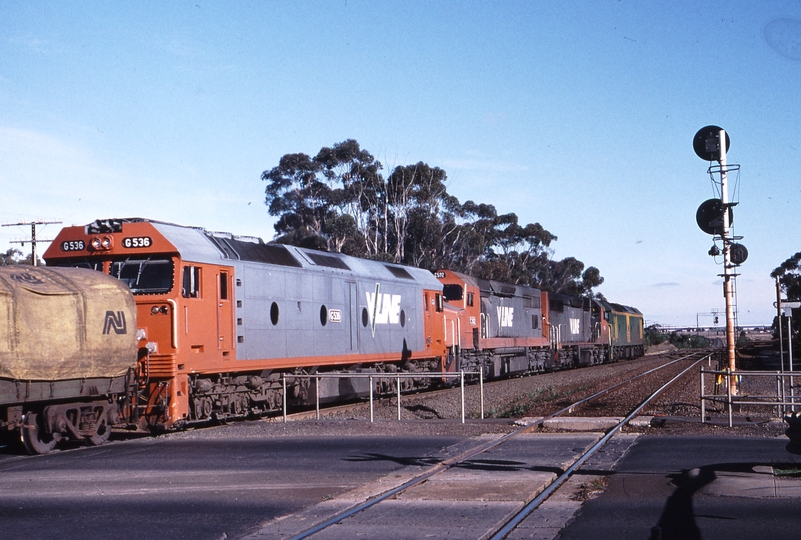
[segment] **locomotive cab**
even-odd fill
[[[469,276],[446,270],[440,270],[434,274],[443,284],[443,296],[446,308],[445,321],[445,327],[446,345],[457,353],[465,349],[479,350],[480,345],[480,335],[481,323],[484,319],[480,307],[480,291],[478,286]]]
[[[143,390],[141,399],[126,416],[141,428],[163,429],[182,422],[189,416],[189,373],[231,359],[233,347],[231,267],[185,262],[177,247],[149,222],[138,220],[99,220],[85,227],[69,227],[62,230],[44,256],[48,266],[65,266],[91,269],[113,276],[128,286],[136,301],[139,356],[138,379]],[[204,249],[202,245],[194,247],[196,251]]]

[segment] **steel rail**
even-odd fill
[[[652,369],[600,391],[588,397],[578,401],[556,412],[537,420],[527,427],[542,425],[546,421],[562,414],[572,412],[576,407],[588,402],[602,395],[634,381],[649,374],[653,373],[683,360],[689,359],[696,355],[700,355],[704,356],[699,361],[707,358],[709,354],[701,352],[695,352],[664,364]]]
[[[513,530],[532,512],[549,497],[577,471],[590,457],[616,434],[618,430],[626,424],[638,413],[655,398],[710,355],[706,355],[701,358],[685,369],[653,393],[639,405],[624,419],[615,426],[608,430],[606,434],[594,445],[581,456],[562,474],[512,518],[492,536],[490,540],[502,540]]]
[[[701,353],[692,353],[645,372],[581,400],[557,412],[542,418],[535,423],[521,427],[496,439],[477,446],[466,451],[459,455],[432,466],[429,470],[394,488],[366,500],[292,537],[291,540],[303,540],[333,525],[427,480],[432,477],[445,471],[458,464],[499,445],[516,436],[531,431],[546,420],[567,412],[576,406],[599,396],[610,390],[632,382],[643,376]],[[646,405],[647,401],[637,408],[631,415],[614,429],[617,430],[629,420]],[[706,358],[707,355],[693,363],[690,367],[683,371],[680,376]],[[648,401],[657,395],[653,394]]]

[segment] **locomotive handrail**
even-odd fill
[[[178,307],[176,301],[172,299],[167,299],[167,302],[172,306],[171,329],[171,344],[174,349],[178,350]]]
[[[400,379],[417,378],[460,378],[461,400],[461,423],[465,423],[465,402],[464,385],[465,375],[478,375],[480,392],[480,418],[484,420],[484,408],[483,371],[441,372],[429,372],[367,373],[331,373],[309,374],[282,374],[283,398],[283,422],[287,423],[287,389],[286,378],[296,378],[315,379],[315,391],[316,419],[320,421],[320,409],[319,380],[327,378],[337,379],[342,378],[369,378],[369,383],[370,422],[374,422],[373,385],[373,379],[396,379],[397,399],[397,419],[401,421],[401,390]]]

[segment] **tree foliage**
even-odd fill
[[[801,300],[801,251],[786,260],[778,267],[771,272],[771,277],[779,279],[780,286],[788,300]],[[801,331],[801,317],[799,313],[801,310],[793,310],[793,319],[792,324],[794,333]],[[778,335],[778,324],[785,324],[774,317],[773,326],[775,335]]]
[[[277,242],[432,269],[446,268],[485,278],[540,287],[552,291],[578,295],[592,295],[592,289],[604,282],[599,270],[572,257],[554,261],[551,243],[558,238],[538,223],[522,225],[514,213],[498,214],[494,205],[469,201],[462,203],[447,192],[447,176],[444,170],[422,162],[393,168],[385,177],[383,165],[353,139],[322,148],[314,157],[300,153],[284,155],[275,167],[262,173],[262,180],[267,182],[265,202],[271,215],[278,218],[275,226]]]
[[[771,272],[771,278],[778,278],[782,289],[786,294],[788,299],[796,300],[801,298],[801,252],[799,252],[786,260],[778,267]]]
[[[10,248],[4,253],[0,253],[0,266],[15,265],[20,264],[24,264],[27,262],[22,257],[22,252],[15,248]],[[27,260],[30,261],[30,255]]]

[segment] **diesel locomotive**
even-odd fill
[[[643,355],[643,315],[634,308],[592,299],[551,293],[530,287],[476,278],[457,272],[442,270],[434,273],[443,284],[445,332],[450,358],[456,360],[458,370],[472,371],[483,370],[488,378],[492,378],[594,365],[622,358],[635,358]]]
[[[289,405],[352,399],[369,393],[368,378],[324,379],[312,386],[307,377],[285,377],[328,372],[367,373],[483,371],[486,379],[593,364],[642,355],[642,315],[633,308],[479,279],[446,270],[434,273],[423,269],[300,248],[152,220],[133,218],[98,220],[88,225],[63,228],[44,255],[47,267],[8,267],[0,275],[0,379],[0,430],[17,435],[31,453],[47,453],[63,437],[98,444],[106,440],[112,426],[154,431],[177,429],[210,421],[258,415]],[[431,378],[402,378],[403,391],[431,386]],[[378,392],[390,390],[388,379],[375,378]]]

